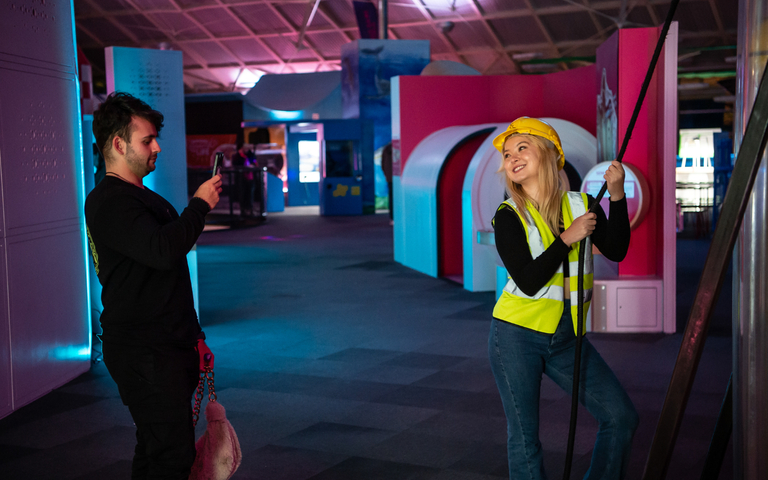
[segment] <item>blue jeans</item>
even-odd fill
[[[546,374],[559,386],[570,394],[572,390],[576,338],[573,329],[569,301],[555,333],[551,335],[537,332],[493,318],[489,339],[489,352],[492,369],[501,397],[507,420],[508,434],[508,455],[510,479],[545,479],[541,444],[539,440],[539,405],[542,374]],[[614,374],[585,336],[582,346],[579,400],[598,421],[598,431],[589,469],[584,479],[624,479],[629,459],[632,439],[639,422],[638,415],[629,397]]]

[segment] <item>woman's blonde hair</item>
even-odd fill
[[[503,174],[506,185],[506,191],[530,225],[531,220],[525,207],[527,203],[531,203],[540,214],[555,236],[559,235],[559,230],[561,211],[561,201],[562,197],[560,180],[557,163],[559,153],[552,142],[544,138],[533,135],[521,134],[513,134],[505,139],[505,143],[511,138],[519,136],[525,137],[536,149],[539,155],[540,165],[538,172],[538,179],[540,196],[543,200],[540,205],[526,194],[521,185],[512,182],[506,174],[503,155],[501,166],[497,173]]]

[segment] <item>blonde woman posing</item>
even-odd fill
[[[507,419],[510,479],[544,479],[542,447],[538,437],[540,384],[544,373],[570,394],[572,389],[577,323],[577,285],[579,242],[587,237],[584,281],[585,313],[592,295],[592,242],[609,260],[622,261],[628,249],[630,232],[624,188],[624,170],[620,162],[614,161],[605,174],[610,200],[609,217],[598,204],[594,213],[586,213],[594,200],[585,194],[560,191],[559,174],[565,161],[559,136],[550,125],[538,119],[523,117],[514,121],[493,143],[502,154],[502,166],[499,171],[505,175],[508,198],[497,210],[494,225],[497,250],[508,272],[509,281],[495,306],[489,340],[490,360]],[[638,415],[630,399],[614,374],[588,340],[584,338],[582,347],[580,401],[596,419],[599,425],[590,468],[584,479],[621,479],[625,475],[633,436],[638,424]]]

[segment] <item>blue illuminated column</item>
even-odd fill
[[[108,93],[119,91],[128,93],[139,98],[164,115],[164,127],[160,133],[159,142],[162,149],[156,164],[156,170],[144,178],[144,184],[167,200],[180,212],[188,204],[187,189],[186,154],[186,143],[182,53],[178,51],[142,49],[121,47],[110,47],[105,49],[107,86]]]
[[[430,45],[428,40],[387,40],[361,39],[343,45],[341,52],[342,74],[342,109],[344,118],[356,118],[374,121],[374,150],[380,149],[392,141],[391,90],[390,79],[400,75],[418,75],[430,61]],[[363,170],[363,206],[372,208],[375,201],[374,189],[381,196],[387,196],[387,186],[383,171],[377,167],[375,173],[371,164],[369,170]]]
[[[139,98],[164,115],[164,126],[158,139],[162,150],[156,164],[156,170],[144,179],[144,185],[156,192],[170,202],[179,213],[188,205],[187,180],[186,139],[182,53],[178,51],[143,49],[120,47],[110,47],[105,49],[107,86],[108,92],[120,91],[128,93]],[[199,312],[197,289],[197,251],[193,249],[188,256],[188,260],[195,299],[195,308]]]

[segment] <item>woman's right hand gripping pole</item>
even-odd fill
[[[592,234],[595,228],[597,216],[595,213],[588,212],[585,214],[576,218],[573,222],[560,236],[563,242],[568,246],[581,241],[583,239]]]

